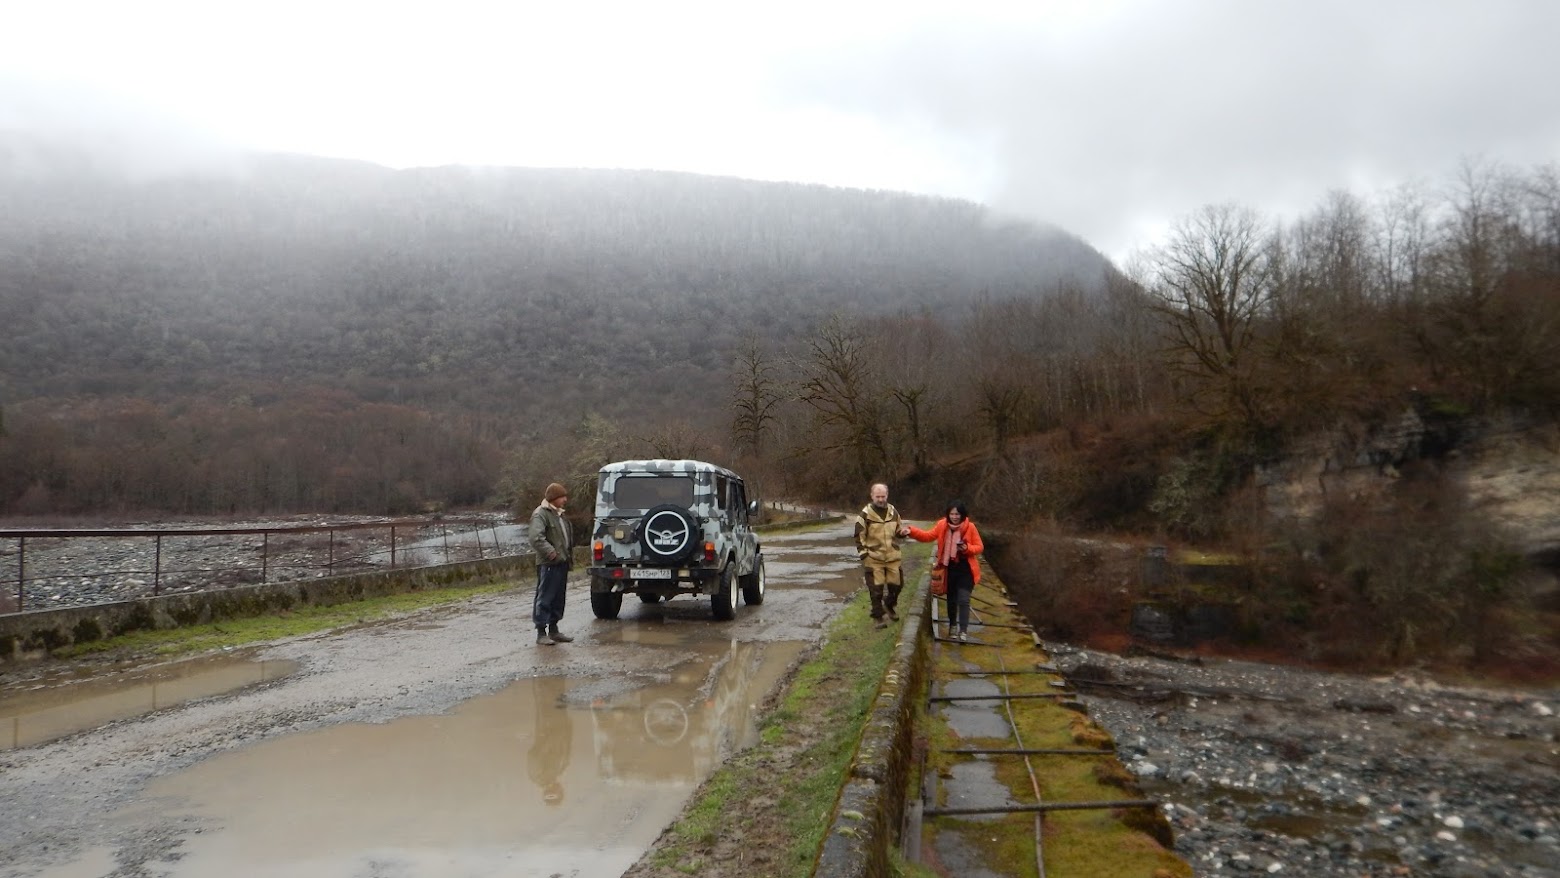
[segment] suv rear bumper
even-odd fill
[[[669,568],[641,568],[622,566],[593,566],[588,568],[592,592],[610,592],[629,593],[642,591],[665,592],[681,591],[709,594],[719,581],[720,571],[714,568],[671,568],[671,578],[636,578],[632,575],[638,570],[665,570]]]

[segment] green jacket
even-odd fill
[[[876,564],[893,564],[901,561],[898,532],[903,520],[892,503],[881,513],[870,503],[860,511],[855,527],[855,539],[859,557],[864,562],[869,560]]]
[[[534,510],[529,524],[529,541],[537,556],[537,564],[542,565],[562,564],[570,567],[572,559],[572,533],[567,521],[544,502]]]

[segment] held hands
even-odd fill
[[[910,529],[908,525],[902,525],[896,530],[896,536],[901,537],[905,537],[909,535]]]

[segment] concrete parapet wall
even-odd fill
[[[0,664],[45,657],[51,650],[137,631],[163,629],[276,613],[302,606],[326,606],[388,595],[520,575],[536,570],[534,555],[516,555],[484,560],[305,580],[207,590],[85,606],[23,612],[0,616]],[[586,550],[576,550],[577,565],[587,557]]]
[[[932,645],[929,576],[924,572],[901,606],[916,606],[920,611],[906,614],[899,632],[899,640],[863,731],[851,769],[846,779],[814,872],[815,878],[877,878],[889,875],[889,850],[900,838],[907,797],[907,785],[913,773],[915,717],[920,699],[924,697]]]

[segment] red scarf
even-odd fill
[[[963,530],[967,520],[956,526],[948,525],[944,533],[944,541],[939,552],[938,566],[947,567],[953,563],[957,555],[959,538],[963,536]]]

